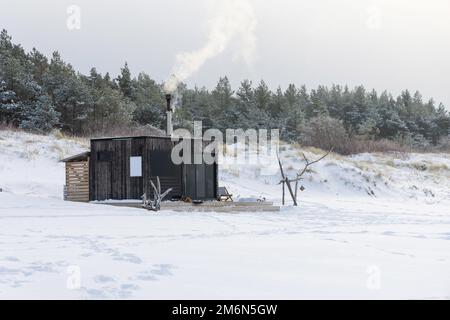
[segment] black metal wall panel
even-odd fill
[[[193,199],[196,198],[196,173],[195,166],[191,164],[188,164],[184,166],[184,196],[189,197]]]
[[[192,199],[199,200],[217,199],[217,190],[216,183],[217,185],[215,170],[215,165],[199,164],[184,165],[184,195]]]
[[[196,178],[195,184],[196,186],[196,199],[202,199],[206,198],[206,189],[205,170],[206,166],[203,164],[197,164],[196,166],[195,164]]]
[[[205,165],[205,183],[206,191],[205,189],[206,197],[206,198],[213,199],[218,198],[216,197],[215,186],[215,170],[214,165]]]

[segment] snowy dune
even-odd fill
[[[300,195],[300,208],[286,206],[280,213],[185,213],[163,212],[154,214],[138,209],[113,207],[102,205],[70,203],[61,200],[64,177],[63,165],[56,162],[66,156],[86,150],[86,142],[12,132],[0,131],[0,231],[0,298],[59,298],[68,299],[163,298],[203,299],[208,298],[247,298],[262,299],[329,298],[450,299],[450,159],[449,155],[427,154],[397,155],[367,154],[350,157],[331,156],[317,165],[302,183],[307,189]],[[259,169],[249,165],[236,168],[224,168],[221,172],[221,184],[227,186],[236,197],[262,196],[279,203],[281,194],[278,174],[262,175]],[[282,155],[284,166],[292,173],[301,165],[298,148],[284,145]],[[79,285],[73,285],[73,270],[80,270]],[[312,159],[320,155],[319,151],[308,149],[307,156]]]
[[[22,132],[0,131],[0,186],[4,191],[16,194],[55,198],[62,199],[63,193],[62,186],[65,180],[64,175],[64,164],[58,161],[64,158],[89,149],[88,141],[78,141],[60,138],[52,135],[48,136],[36,135]]]

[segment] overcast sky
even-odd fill
[[[402,89],[420,90],[426,99],[432,97],[450,107],[450,0],[444,0],[263,0],[249,0],[256,22],[253,30],[256,50],[249,63],[248,59],[235,59],[242,43],[237,38],[232,40],[223,52],[207,60],[186,82],[190,85],[213,87],[220,76],[227,75],[235,88],[241,80],[247,78],[257,82],[263,78],[271,88],[286,87],[288,83],[305,84],[309,89],[321,84],[347,84],[351,86],[362,84],[368,88],[385,89],[397,95]],[[115,75],[126,60],[134,75],[143,70],[158,81],[163,81],[170,75],[178,53],[202,48],[208,40],[209,21],[223,10],[220,1],[204,0],[131,0],[123,1],[101,0],[0,0],[0,28],[6,28],[12,36],[28,50],[35,47],[49,56],[55,49],[79,71],[86,74],[93,65],[102,73],[109,71]],[[71,4],[80,7],[80,29],[67,27],[68,19],[74,16],[66,11]]]

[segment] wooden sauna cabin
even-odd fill
[[[92,139],[90,151],[62,160],[66,167],[65,200],[73,201],[139,200],[145,192],[150,198],[154,193],[149,180],[156,182],[156,176],[160,178],[162,192],[170,188],[174,188],[166,198],[167,200],[185,197],[195,200],[214,200],[218,198],[218,164],[185,164],[175,165],[171,159],[172,149],[176,143],[167,136],[141,136],[139,137],[120,137]]]

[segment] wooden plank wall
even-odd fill
[[[160,176],[162,191],[172,186],[175,190],[167,197],[185,195],[201,199],[213,199],[217,197],[218,183],[218,172],[217,165],[184,165],[171,175],[167,175],[152,171],[152,155],[155,155],[155,151],[162,151],[170,153],[174,144],[170,139],[151,137],[138,137],[134,138],[123,138],[96,140],[91,140],[90,175],[89,173],[90,200],[125,199],[140,199],[141,195],[146,192],[148,197],[154,193],[150,183],[150,178],[156,183],[156,175]],[[131,156],[142,156],[142,177],[130,177],[130,165],[129,160]],[[98,159],[98,152],[105,152],[111,156],[107,161]]]
[[[112,195],[112,161],[103,161],[98,158],[98,152],[112,152],[112,140],[101,141],[92,141],[91,144],[90,172],[89,177],[90,181],[89,185],[90,189],[90,200],[100,200],[111,199]]]
[[[68,201],[87,202],[89,201],[89,161],[75,161],[73,162],[66,162],[65,166],[66,168],[66,192]]]
[[[150,184],[150,178],[156,183],[156,179],[151,171],[151,166],[152,152],[159,150],[170,152],[174,143],[169,139],[150,137],[136,137],[134,138],[124,138],[96,140],[91,140],[90,182],[90,200],[125,199],[140,199],[143,193],[152,194],[153,190]],[[133,156],[142,156],[142,177],[130,177],[130,166],[129,159]],[[166,189],[170,186],[175,188],[174,193],[181,193],[181,176],[177,179],[174,177],[166,177],[160,176],[162,189]],[[111,155],[110,161],[100,161],[98,158],[98,152],[105,152]]]

